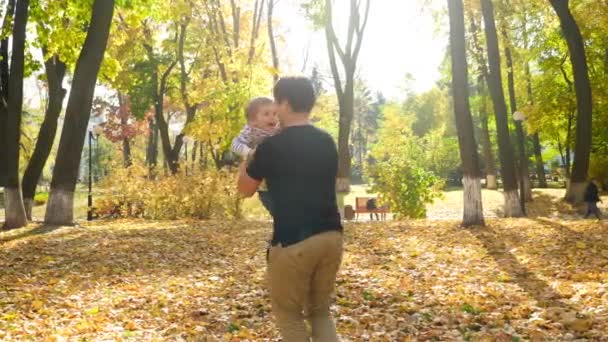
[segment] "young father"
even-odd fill
[[[272,308],[279,328],[285,342],[311,341],[304,321],[305,315],[312,327],[312,341],[327,342],[339,341],[334,324],[329,313],[330,300],[341,261],[343,241],[341,223],[336,201],[335,188],[338,160],[335,143],[327,133],[311,125],[310,114],[316,100],[312,84],[308,79],[301,77],[286,77],[279,80],[273,89],[278,116],[283,128],[277,135],[268,138],[259,145],[249,166],[242,165],[238,182],[239,191],[246,196],[252,196],[262,180],[266,180],[273,203],[274,228],[268,263],[268,279]]]

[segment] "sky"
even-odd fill
[[[365,33],[358,65],[358,75],[365,81],[372,92],[380,91],[388,99],[402,99],[406,96],[405,87],[407,74],[411,75],[412,80],[408,82],[408,87],[415,92],[422,92],[431,88],[439,78],[439,67],[444,57],[448,41],[447,18],[443,18],[443,23],[437,23],[432,11],[442,10],[446,0],[371,0],[369,21]],[[309,75],[313,66],[317,65],[325,78],[327,90],[333,87],[328,61],[324,32],[314,30],[298,5],[303,0],[279,0],[275,9],[275,33],[279,40],[279,54],[282,72],[290,74],[301,74],[304,65],[304,74]],[[347,28],[349,0],[334,0],[335,29],[340,37],[346,36],[339,34]],[[30,105],[36,106],[39,101],[35,78],[31,77],[26,80],[25,85]],[[98,87],[97,94],[102,90]]]
[[[431,11],[441,9],[445,1],[437,0],[371,0],[370,17],[364,37],[358,69],[359,76],[365,80],[372,91],[381,91],[387,98],[403,98],[406,75],[411,74],[413,80],[409,85],[416,93],[430,89],[439,78],[439,67],[444,57],[448,41],[447,30],[447,19],[442,23],[437,23]],[[325,76],[330,76],[324,35],[323,31],[315,32],[294,0],[280,0],[275,11],[275,17],[278,22],[277,34],[284,38],[279,51],[281,60],[288,73],[300,73],[306,63],[308,73],[314,65],[318,65]],[[346,26],[348,18],[348,11],[341,11],[339,6],[348,4],[348,0],[335,0],[336,6],[335,14],[337,31]]]

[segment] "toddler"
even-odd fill
[[[278,130],[278,121],[273,102],[270,98],[262,97],[257,97],[250,101],[245,110],[247,123],[238,136],[232,141],[232,151],[247,161],[252,158],[256,148],[264,139],[275,134]],[[259,188],[258,193],[260,200],[267,211],[273,216],[273,206],[271,197],[263,181]],[[266,259],[268,259],[270,241],[267,241]]]

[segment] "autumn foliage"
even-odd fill
[[[194,170],[184,171],[174,176],[168,176],[152,172],[142,164],[136,164],[126,168],[115,167],[111,177],[106,178],[101,185],[103,189],[103,194],[96,210],[101,217],[108,217],[117,218],[121,217],[142,218],[161,220],[187,218],[199,219],[222,218],[240,218],[242,214],[242,199],[237,194],[233,183],[236,176],[232,170],[224,169],[219,171],[211,169],[203,171]]]
[[[488,228],[460,229],[456,221],[418,221],[371,224],[347,224],[345,231],[345,253],[338,279],[336,299],[332,306],[340,336],[349,341],[522,341],[586,339],[600,341],[608,330],[608,316],[604,307],[608,301],[608,225],[594,221],[567,221],[538,218],[487,220]],[[123,340],[260,341],[279,337],[272,318],[264,280],[265,266],[264,242],[271,231],[270,223],[262,222],[117,220],[97,222],[77,227],[52,228],[40,226],[0,233],[0,285],[0,341],[40,340]]]

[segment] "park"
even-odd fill
[[[0,0],[0,341],[608,341],[608,26],[608,2],[596,0],[117,0]]]

